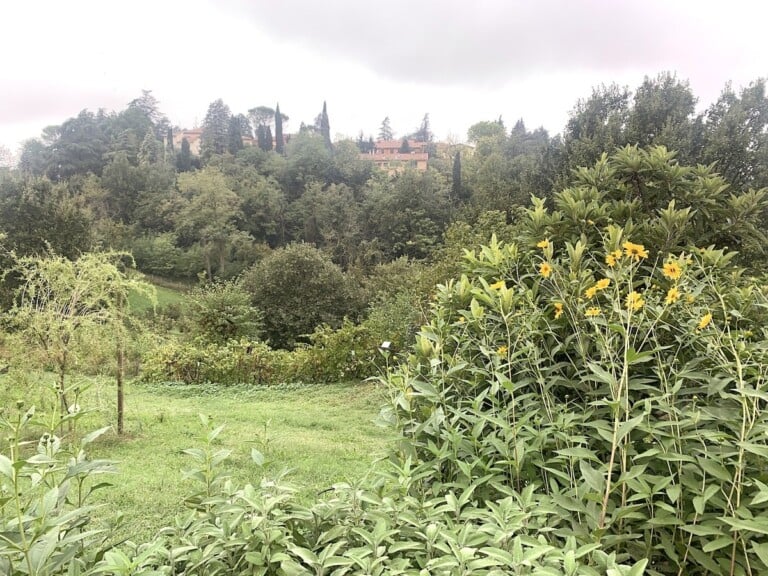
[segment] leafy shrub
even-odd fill
[[[282,366],[283,356],[275,353],[263,342],[241,339],[229,341],[222,345],[197,340],[186,342],[171,340],[160,344],[148,352],[143,364],[142,377],[145,381],[155,382],[170,381],[194,384],[213,382],[223,385],[246,383],[257,384],[279,383],[285,370]]]
[[[662,253],[679,252],[693,245],[736,249],[747,262],[758,254],[763,255],[766,238],[762,230],[763,213],[768,206],[768,189],[743,192],[731,192],[727,182],[709,166],[683,167],[675,160],[675,153],[661,146],[652,147],[647,150],[628,146],[609,156],[605,153],[594,167],[580,168],[575,172],[570,186],[556,193],[553,199],[553,210],[548,210],[543,199],[534,199],[534,206],[520,228],[525,242],[532,245],[542,238],[549,237],[574,244],[583,237],[590,245],[599,244],[605,228],[610,225],[620,225],[635,242],[654,247]]]
[[[390,378],[394,409],[386,416],[403,430],[401,461],[419,463],[408,495],[463,495],[482,507],[525,494],[530,506],[553,513],[536,537],[559,550],[572,538],[578,546],[599,545],[601,550],[631,564],[648,558],[649,574],[752,573],[768,570],[768,531],[762,518],[768,513],[768,491],[764,464],[768,451],[768,420],[765,409],[768,368],[765,293],[732,265],[734,254],[712,249],[675,254],[654,253],[628,239],[620,228],[609,227],[600,244],[540,242],[534,251],[496,242],[467,257],[465,275],[440,287],[431,322],[419,334],[410,362]]]
[[[131,242],[131,250],[136,261],[138,269],[144,272],[165,277],[194,279],[202,268],[199,247],[194,246],[185,250],[177,246],[177,237],[171,233],[165,233],[154,236],[146,236],[137,238]]]
[[[250,295],[236,282],[231,281],[205,285],[190,291],[187,298],[187,316],[192,334],[212,343],[224,343],[229,340],[242,338],[251,339],[257,338],[261,329],[261,312],[250,304]]]
[[[315,328],[324,323],[337,328],[345,316],[356,317],[361,309],[360,295],[354,285],[335,264],[319,250],[307,244],[293,244],[283,249],[275,250],[243,275],[243,286],[251,294],[253,304],[264,312],[264,332],[270,344],[275,347],[291,348],[298,342],[305,341]]]
[[[291,355],[291,359],[294,366],[294,377],[300,380],[312,382],[335,382],[354,379],[363,379],[376,373],[376,362],[379,357],[378,349],[380,342],[375,339],[365,325],[357,325],[345,320],[342,326],[335,330],[326,325],[318,327],[310,336],[311,345],[295,349]]]
[[[115,471],[112,463],[104,460],[88,460],[85,453],[85,447],[108,429],[103,429],[85,436],[72,452],[52,428],[43,433],[36,442],[27,440],[33,432],[32,426],[35,416],[35,408],[25,409],[19,402],[14,410],[7,406],[0,418],[0,430],[4,434],[0,444],[0,544],[0,573],[10,576],[35,575],[82,574],[95,564],[109,547],[109,532],[96,529],[90,525],[94,505],[89,504],[91,493],[109,484],[96,482],[101,475]],[[77,419],[81,414],[64,415],[61,424]]]

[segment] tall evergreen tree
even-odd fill
[[[188,139],[186,137],[181,140],[180,152],[177,161],[177,168],[179,172],[186,172],[191,170],[192,166],[192,162],[190,146]]]
[[[407,137],[403,137],[401,144],[398,150],[399,153],[406,153],[406,154],[411,152],[411,149],[409,141]]]
[[[167,155],[173,155],[175,151],[174,147],[173,136],[173,127],[168,127],[166,134],[166,151]]]
[[[279,154],[283,154],[284,152],[283,120],[280,110],[279,103],[277,103],[275,111],[275,151]]]
[[[389,141],[394,139],[394,133],[392,130],[390,122],[390,119],[387,115],[382,122],[379,131],[379,140]]]
[[[330,129],[329,118],[328,116],[326,103],[324,100],[322,112],[321,114],[319,130],[322,137],[326,146],[329,150],[332,149],[332,143],[330,133]]]
[[[266,127],[265,138],[265,143],[266,149],[267,151],[271,151],[273,149],[274,141],[270,125]]]
[[[229,107],[220,99],[219,99],[210,104],[202,125],[201,144],[201,155],[204,159],[208,159],[212,154],[221,154],[227,151],[229,142],[228,136],[229,130],[231,113]]]
[[[244,146],[243,142],[240,117],[236,116],[232,116],[229,121],[228,134],[228,150],[231,154],[236,155],[238,151],[242,150]]]
[[[256,130],[257,136],[257,144],[259,148],[265,151],[269,151],[267,140],[267,128],[263,125],[259,125]]]
[[[462,172],[460,151],[457,151],[454,157],[452,172],[452,196],[454,200],[464,200],[464,192],[462,184]]]
[[[148,165],[157,163],[161,159],[162,149],[162,144],[156,140],[153,132],[148,131],[141,143],[138,154],[138,160],[140,165]]]
[[[414,134],[414,139],[418,142],[426,143],[427,142],[432,142],[433,136],[430,129],[429,114],[425,113],[419,128]]]

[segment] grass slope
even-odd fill
[[[182,499],[199,489],[193,481],[184,479],[182,471],[192,465],[191,459],[182,452],[187,448],[204,446],[201,438],[207,432],[198,418],[201,413],[209,416],[213,425],[226,424],[215,447],[232,450],[232,454],[223,467],[237,483],[258,483],[263,474],[272,477],[288,469],[287,481],[296,487],[301,498],[309,499],[335,483],[358,480],[369,470],[377,457],[383,456],[393,440],[392,432],[378,427],[373,422],[383,401],[383,392],[371,384],[338,384],[289,388],[222,388],[211,385],[198,387],[167,385],[129,385],[127,392],[126,434],[123,438],[109,432],[90,447],[90,458],[107,458],[118,462],[119,474],[106,479],[114,486],[94,493],[95,500],[104,505],[98,516],[107,520],[122,511],[127,522],[118,535],[136,540],[152,536],[158,528],[172,523],[175,514],[184,510]],[[84,433],[115,422],[114,381],[107,379],[91,379],[82,383],[90,385],[78,402],[84,409],[93,411],[78,422],[78,432]],[[6,405],[12,406],[15,400],[24,398],[26,405],[35,404],[43,410],[51,409],[50,375],[39,377],[30,375],[24,384],[5,376],[0,383],[0,395]],[[251,448],[257,448],[267,459],[262,471],[250,458]]]
[[[171,387],[135,388],[129,394],[129,440],[110,435],[97,444],[93,456],[113,459],[120,462],[120,474],[113,487],[101,493],[99,499],[108,505],[107,516],[119,510],[126,514],[129,535],[151,535],[158,527],[169,524],[174,514],[183,510],[182,498],[197,489],[193,482],[184,479],[181,471],[192,464],[182,450],[203,444],[199,439],[205,433],[198,414],[207,414],[215,425],[226,424],[220,438],[220,447],[233,451],[224,468],[237,483],[258,483],[263,472],[251,461],[250,453],[253,446],[263,453],[267,461],[263,474],[275,475],[286,469],[290,470],[289,481],[297,487],[301,496],[308,498],[338,482],[357,480],[365,474],[376,458],[383,455],[391,439],[390,432],[376,427],[373,421],[382,402],[380,394],[373,386],[365,384],[306,387],[292,390],[222,391],[217,394],[189,396],[190,391]]]
[[[155,284],[157,303],[158,309],[174,304],[179,304],[184,301],[185,295],[183,291],[177,288],[159,285]],[[152,308],[152,303],[149,298],[137,292],[131,292],[128,299],[131,310],[137,313],[146,311]]]

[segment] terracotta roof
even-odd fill
[[[402,146],[402,139],[400,140],[379,141],[375,142],[375,149],[391,149],[393,148],[398,149]],[[420,148],[424,146],[424,143],[418,142],[414,140],[408,140],[410,147],[415,148]]]

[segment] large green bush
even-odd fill
[[[677,254],[659,253],[631,241],[621,229],[608,227],[600,243],[564,243],[541,238],[537,249],[494,243],[467,258],[464,276],[441,287],[431,322],[419,334],[411,360],[389,381],[395,386],[391,418],[403,431],[401,459],[416,463],[423,479],[412,486],[410,494],[471,493],[470,499],[482,508],[512,495],[528,494],[528,501],[539,509],[553,511],[538,536],[558,549],[573,537],[581,545],[596,544],[622,561],[649,559],[649,574],[741,574],[768,571],[768,480],[765,464],[768,453],[768,381],[767,295],[731,264],[734,255],[710,248]]]
[[[356,317],[361,310],[361,297],[353,282],[324,254],[308,244],[293,244],[283,249],[275,250],[243,275],[243,287],[251,293],[253,304],[264,312],[264,334],[273,347],[289,348],[302,341],[306,342],[309,334],[322,324],[338,327],[345,316]]]

